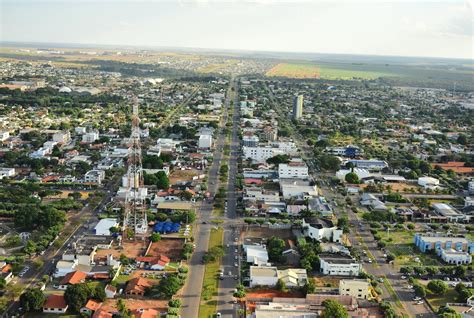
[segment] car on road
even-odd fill
[[[219,312],[216,313],[216,318],[220,318],[221,317],[221,313]]]
[[[401,279],[406,279],[407,277],[403,275],[402,274]]]
[[[237,248],[233,251],[236,253],[238,253],[238,248]]]
[[[234,263],[234,266],[237,267],[238,267],[238,263]]]

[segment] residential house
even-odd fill
[[[47,299],[43,305],[43,313],[62,314],[66,313],[68,306],[63,295],[55,294],[51,294],[53,295],[49,295]]]
[[[96,311],[102,306],[102,302],[98,302],[94,300],[90,299],[89,299],[85,305],[80,309],[80,313],[85,314],[89,316],[93,314]]]
[[[125,290],[125,294],[131,296],[144,296],[145,293],[147,288],[152,287],[152,283],[147,279],[141,277],[137,277],[128,281]]]
[[[65,275],[63,279],[61,281],[59,285],[59,289],[64,290],[66,290],[69,285],[73,285],[85,282],[87,275],[86,273],[79,271],[74,271]]]

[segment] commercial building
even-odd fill
[[[360,299],[371,299],[370,286],[371,286],[368,280],[364,279],[343,279],[339,281],[339,294],[342,295],[351,296]]]
[[[259,139],[257,136],[253,135],[251,136],[243,136],[242,140],[243,144],[243,146],[248,147],[257,147],[259,143]]]
[[[445,263],[450,264],[458,265],[465,264],[471,264],[472,262],[472,257],[469,253],[452,249],[442,249],[442,248],[437,250],[437,253]]]
[[[362,268],[361,264],[356,261],[355,259],[350,256],[341,254],[330,254],[322,253],[319,255],[320,259],[320,270],[323,274],[327,275],[350,276],[358,276]]]
[[[244,146],[243,149],[243,154],[244,160],[250,159],[254,162],[258,163],[262,163],[266,162],[266,160],[275,156],[279,154],[284,154],[286,153],[282,150],[276,147],[267,146],[259,147],[248,147]]]
[[[345,164],[350,163],[354,166],[353,167],[365,169],[370,170],[381,170],[388,167],[388,165],[386,161],[372,159],[368,160],[364,160],[350,159],[352,160],[348,160]]]
[[[313,198],[318,196],[318,189],[316,185],[311,185],[309,181],[306,181],[298,179],[280,179],[280,190],[283,195],[283,198],[286,200],[293,198],[303,200],[307,199],[309,200]]]
[[[303,95],[296,95],[298,96],[294,96],[293,103],[292,119],[297,120],[301,118],[303,113]]]
[[[418,179],[418,185],[428,189],[428,188],[431,189],[437,188],[439,185],[439,180],[435,178],[431,177],[421,177],[419,178]]]
[[[109,236],[112,234],[110,230],[112,228],[116,228],[119,224],[116,219],[110,218],[103,218],[105,219],[101,219],[95,227],[94,230],[94,234],[96,235],[105,236]]]
[[[210,149],[212,146],[212,135],[200,135],[198,143],[198,148],[203,149]]]
[[[246,254],[246,258],[247,262],[248,263],[256,265],[267,264],[269,259],[267,248],[261,245],[245,245],[244,243],[243,248]]]
[[[250,266],[250,287],[261,286],[275,286],[279,279],[283,281],[287,287],[295,287],[304,286],[308,280],[307,273],[306,269],[292,268],[287,269],[283,270],[278,270],[277,267],[271,266]]]
[[[279,164],[278,169],[279,178],[286,179],[308,179],[309,177],[308,171],[308,167],[304,161],[300,159],[301,160],[293,160],[287,164],[283,163]]]
[[[458,251],[466,252],[470,254],[474,254],[474,243],[464,237],[456,237],[444,235],[424,235],[417,233],[414,237],[414,243],[422,252],[426,252],[431,250],[444,249],[454,249]]]
[[[62,131],[53,134],[53,141],[57,142],[58,143],[66,144],[70,141],[71,137],[70,132],[68,131]]]
[[[93,132],[89,132],[82,135],[82,142],[85,143],[92,143],[99,139],[99,133],[96,131],[91,131]]]
[[[461,213],[456,209],[450,205],[443,203],[433,203],[432,206],[434,210],[437,214],[447,218],[446,219],[450,222],[457,222],[467,220],[469,220],[470,216]]]
[[[250,287],[261,286],[275,286],[278,281],[278,271],[277,267],[263,266],[250,266]]]
[[[87,183],[91,183],[99,185],[101,185],[103,180],[105,179],[105,171],[101,170],[89,170],[84,176],[84,182]]]

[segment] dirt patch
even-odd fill
[[[171,173],[169,177],[169,180],[170,184],[175,184],[179,182],[183,182],[192,181],[192,177],[200,175],[204,172],[194,169],[191,170],[176,170]]]
[[[101,259],[102,258],[106,258],[107,254],[112,254],[114,258],[118,259],[122,253],[129,258],[135,258],[140,256],[144,256],[146,249],[146,245],[141,241],[139,242],[123,242],[121,246],[114,246],[110,249],[101,249],[97,250],[96,257]]]
[[[329,277],[314,277],[314,282],[317,288],[318,287],[329,287],[338,288],[340,279],[339,278]]]
[[[146,256],[155,256],[164,255],[168,257],[173,261],[177,261],[181,260],[182,256],[183,247],[184,239],[168,239],[164,238],[157,242],[152,243],[148,251]]]
[[[68,195],[72,193],[79,192],[81,195],[81,199],[85,200],[86,199],[87,199],[92,191],[71,191],[65,190],[60,193],[56,195],[48,196],[47,199],[63,199],[68,198]]]
[[[275,236],[281,238],[286,241],[290,239],[291,240],[295,240],[295,238],[291,230],[292,229],[273,229],[266,227],[253,227],[242,233],[245,239],[246,238],[269,238],[273,236]]]
[[[160,312],[167,312],[167,307],[168,301],[164,300],[153,300],[131,299],[124,299],[126,306],[129,310],[134,310],[142,308],[143,309],[154,309]],[[110,312],[117,312],[117,305],[116,307],[117,300],[111,299],[107,299],[103,304],[101,308]]]

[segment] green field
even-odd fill
[[[339,67],[334,65],[326,64],[298,63],[279,63],[265,74],[270,77],[306,78],[336,80],[368,79],[375,79],[384,76],[394,75],[386,72],[352,69],[349,67]]]
[[[201,302],[199,310],[199,318],[207,318],[214,317],[216,312],[217,304],[217,300],[214,298],[217,296],[219,279],[218,278],[218,274],[220,267],[220,260],[210,263],[206,264],[205,268],[205,272],[203,282],[203,287],[201,297]],[[223,241],[223,229],[219,228],[218,230],[213,229],[211,232],[208,249],[217,246],[222,245]]]
[[[387,243],[386,249],[396,256],[395,261],[395,267],[406,266],[419,266],[423,265],[427,266],[436,265],[440,265],[440,263],[434,256],[422,253],[417,250],[413,242],[414,231],[402,230],[397,230],[388,232],[384,231],[379,231],[377,234],[381,236],[383,241]],[[420,262],[414,261],[417,256],[420,260]]]
[[[264,75],[271,77],[278,77],[300,79],[350,80],[371,80],[378,79],[387,84],[397,86],[432,87],[439,88],[452,89],[454,81],[456,83],[456,89],[464,91],[473,91],[474,85],[472,79],[474,72],[472,68],[456,64],[438,64],[434,63],[416,64],[404,63],[400,61],[396,64],[384,63],[381,61],[367,61],[355,63],[348,62],[331,62],[288,61],[277,64]]]

